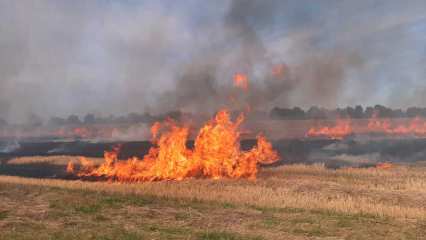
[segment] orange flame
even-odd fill
[[[383,132],[388,133],[392,131],[391,128],[391,124],[389,119],[378,119],[377,114],[378,113],[373,113],[372,117],[369,119],[367,128],[369,132]]]
[[[375,112],[372,117],[368,120],[368,124],[357,128],[356,132],[369,133],[380,133],[395,136],[407,136],[426,137],[426,122],[423,118],[417,117],[406,122],[405,123],[393,124],[390,119],[384,118],[380,119]],[[353,129],[352,124],[350,120],[337,120],[335,127],[322,126],[318,128],[311,127],[306,135],[306,136],[311,137],[325,137],[335,139],[341,139],[355,132]]]
[[[66,169],[66,172],[69,174],[73,174],[75,170],[73,169],[75,169],[74,164],[73,162],[68,162]]]
[[[155,122],[151,127],[152,140],[153,142],[157,139],[158,133],[160,129],[161,125],[159,122]]]
[[[170,121],[166,124],[167,130],[162,133],[155,145],[142,160],[135,157],[125,161],[118,161],[118,148],[104,154],[105,162],[97,168],[93,163],[84,158],[81,159],[81,167],[77,175],[81,177],[100,177],[118,181],[129,182],[164,180],[182,180],[186,178],[202,176],[215,179],[226,178],[243,178],[256,179],[257,169],[258,164],[270,164],[279,160],[278,152],[274,151],[271,144],[261,134],[257,139],[257,145],[249,151],[241,151],[240,146],[240,134],[238,130],[245,117],[241,114],[234,123],[227,110],[222,110],[200,130],[195,142],[193,151],[186,146],[189,131],[188,127],[180,127],[175,123]],[[153,134],[159,132],[156,126]]]
[[[347,136],[352,134],[353,132],[351,121],[350,119],[337,119],[336,121],[336,125],[331,127],[327,126],[323,126],[318,128],[313,127],[308,130],[307,136],[310,137],[324,137],[334,139],[342,139]]]
[[[426,134],[426,123],[424,119],[417,117],[416,117],[409,122],[408,125],[400,125],[393,129],[392,132],[394,134],[404,135],[411,134],[418,136],[425,136]]]
[[[246,75],[242,73],[236,73],[234,76],[234,86],[242,89],[246,91],[248,90],[249,86],[248,79],[247,75]]]
[[[379,169],[384,170],[388,170],[394,168],[394,165],[392,163],[386,162],[382,162],[384,163],[380,163],[376,164],[376,168]]]
[[[368,132],[378,132],[393,135],[409,135],[422,136],[426,136],[426,121],[419,117],[413,119],[409,122],[405,124],[401,124],[394,126],[392,126],[389,119],[379,119],[375,113],[371,119],[369,119],[368,128]]]
[[[283,64],[277,64],[272,67],[272,72],[273,76],[278,77],[283,77],[285,72],[285,65]]]

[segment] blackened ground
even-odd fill
[[[426,159],[426,139],[356,139],[353,138],[344,140],[314,139],[286,139],[273,141],[273,146],[280,154],[281,160],[269,167],[285,164],[303,163],[307,164],[322,163],[329,168],[352,167],[370,167],[380,162],[410,163]],[[149,141],[131,142],[97,142],[75,141],[68,142],[50,141],[24,141],[11,144],[15,147],[9,147],[11,142],[0,142],[0,147],[10,151],[0,151],[0,175],[12,175],[30,177],[53,178],[67,178],[72,177],[66,175],[64,166],[46,163],[12,164],[6,163],[11,159],[16,157],[31,156],[52,156],[63,155],[72,156],[103,157],[104,152],[112,150],[114,146],[121,145],[120,150],[119,159],[127,159],[134,156],[142,158],[148,151],[152,145]],[[247,150],[251,148],[256,144],[256,140],[242,140],[241,145],[242,149]],[[189,141],[187,146],[193,148],[193,141]]]

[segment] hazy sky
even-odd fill
[[[426,2],[419,0],[404,1],[398,0],[310,0],[288,1],[283,0],[201,1],[190,0],[172,1],[78,1],[57,0],[53,1],[36,0],[30,1],[0,0],[0,117],[11,121],[25,119],[31,112],[46,117],[92,112],[106,114],[125,114],[129,112],[162,111],[206,101],[217,101],[218,91],[231,86],[231,72],[247,71],[258,86],[250,96],[249,101],[281,106],[299,106],[322,105],[328,107],[361,104],[367,105],[384,104],[393,107],[426,106]],[[291,77],[280,80],[292,82],[276,86],[261,83],[268,80],[262,69],[274,63],[286,64]],[[201,63],[209,70],[198,70]],[[188,75],[193,79],[189,81],[185,79]]]

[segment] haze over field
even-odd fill
[[[277,0],[265,1],[181,1],[172,3],[168,1],[24,1],[0,0],[0,117],[10,121],[25,121],[32,112],[45,118],[92,112],[108,115],[147,111],[157,113],[176,109],[213,111],[229,102],[230,94],[254,107],[319,105],[327,107],[361,104],[367,105],[382,104],[392,107],[425,106],[425,102],[426,4],[420,0],[413,0],[408,4],[399,0],[361,1],[281,1]],[[232,86],[232,75],[241,71],[248,75],[251,89],[245,93]],[[276,66],[282,66],[284,74],[277,76],[271,73]]]

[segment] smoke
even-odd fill
[[[420,2],[415,2],[416,9],[398,4],[396,1],[378,2],[374,4],[327,1],[320,3],[310,3],[313,9],[309,9],[306,3],[296,3],[292,1],[245,1],[233,0],[224,15],[222,24],[212,31],[205,40],[209,45],[194,56],[184,69],[182,76],[176,80],[176,88],[165,93],[163,100],[164,106],[201,111],[214,111],[219,106],[229,105],[241,107],[246,103],[253,108],[269,108],[273,106],[302,106],[307,107],[314,105],[329,107],[337,107],[347,105],[379,103],[400,107],[423,104],[421,94],[410,95],[406,101],[402,101],[403,84],[398,80],[395,66],[408,65],[394,54],[387,60],[387,54],[401,48],[412,49],[409,45],[412,40],[409,36],[396,35],[425,17],[426,6]],[[232,89],[232,74],[242,72],[248,75],[251,90],[244,92]],[[407,88],[414,88],[425,73],[421,73]],[[272,74],[276,66],[283,66],[282,75]],[[422,71],[418,64],[413,64],[410,71]],[[390,11],[379,17],[373,15],[382,10]],[[383,82],[384,76],[388,77],[387,82]]]
[[[14,141],[10,142],[1,142],[0,145],[0,153],[6,154],[15,152],[16,151],[21,147],[19,143],[20,142]]]
[[[2,0],[0,6],[0,117],[12,121],[24,121],[35,114],[44,118],[92,112],[106,115],[148,111],[156,113],[178,109],[194,111],[215,111],[220,106],[263,108],[274,106],[304,106],[317,105],[332,107],[350,104],[386,104],[399,107],[425,104],[422,96],[426,88],[422,82],[424,78],[424,43],[426,23],[426,3],[416,0],[406,4],[396,0],[367,2],[327,0],[323,1],[287,1],[269,0],[199,2],[190,0],[177,3],[161,1],[128,2],[94,1],[24,1]],[[232,78],[237,71],[248,75],[250,88],[247,92],[234,88]],[[415,94],[404,94],[416,89]]]
[[[141,112],[154,97],[157,92],[152,89],[161,86],[165,79],[172,79],[174,74],[174,64],[167,62],[169,58],[178,58],[177,53],[186,39],[185,33],[186,27],[176,14],[168,14],[166,9],[159,4],[147,2],[139,6],[130,6],[102,1],[40,1],[28,3],[13,1],[0,1],[0,71],[1,75],[0,102],[0,117],[23,122],[32,114],[37,114],[45,119],[51,116],[66,116],[70,114],[84,114],[91,111],[100,114],[125,114],[132,111]]]
[[[214,30],[213,38],[209,35],[207,42],[214,42],[213,46],[195,55],[192,61],[184,68],[184,72],[177,82],[174,90],[165,93],[164,105],[174,108],[187,108],[191,110],[204,111],[208,110],[213,111],[220,106],[229,105],[240,108],[246,104],[253,108],[261,107],[266,108],[276,104],[284,105],[291,104],[290,99],[303,103],[294,92],[305,92],[304,97],[309,96],[308,100],[315,99],[316,103],[330,103],[338,98],[347,69],[362,65],[361,57],[342,49],[322,53],[316,50],[310,42],[298,42],[297,49],[310,48],[312,53],[303,57],[301,62],[295,63],[290,66],[286,63],[285,56],[275,56],[273,51],[268,50],[268,42],[261,38],[258,29],[268,29],[274,25],[276,9],[285,9],[290,3],[278,1],[246,1],[234,0],[225,14],[222,25]],[[240,91],[232,86],[232,76],[236,73],[243,73],[247,75],[250,83],[249,91]]]

